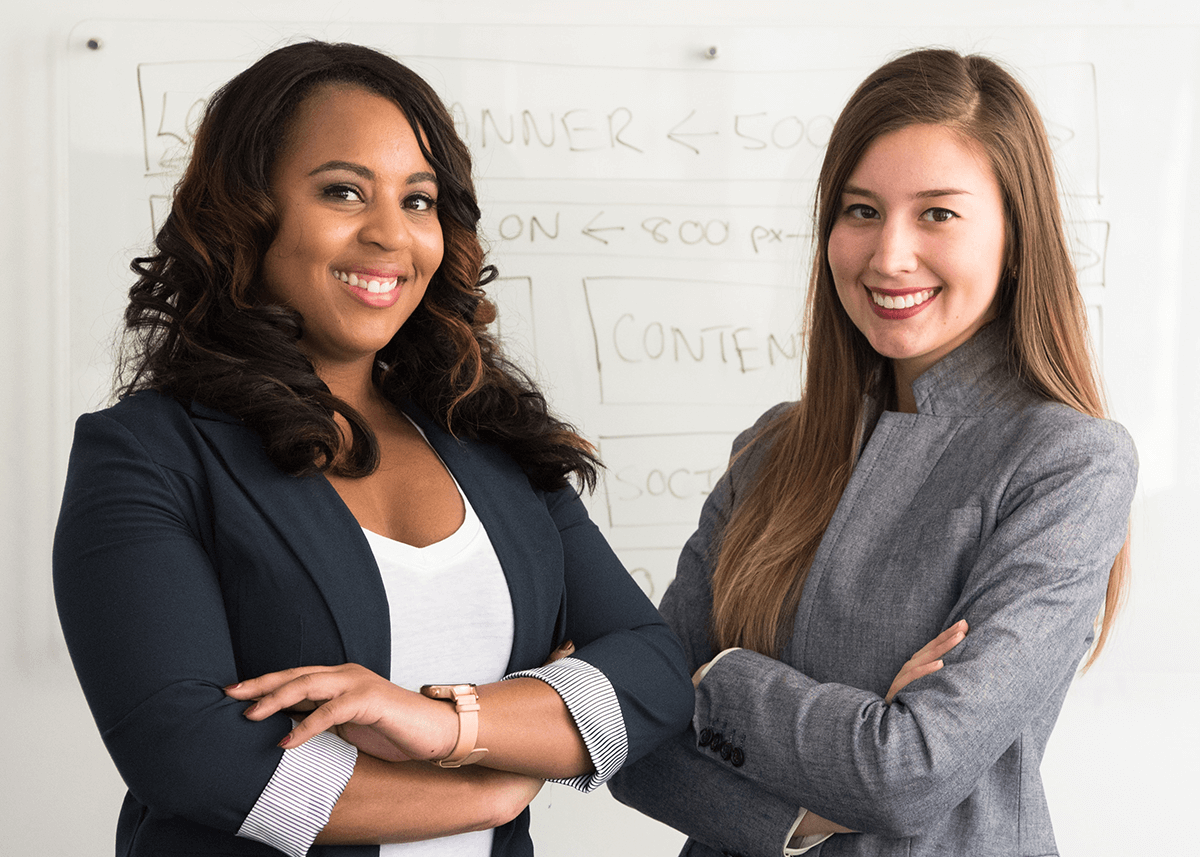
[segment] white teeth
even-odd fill
[[[387,280],[371,280],[364,278],[360,278],[353,272],[349,273],[338,271],[333,271],[333,275],[342,282],[354,287],[361,288],[371,293],[380,294],[390,292],[398,285],[398,277]]]
[[[899,309],[910,308],[924,303],[935,293],[935,289],[929,289],[916,293],[912,293],[901,296],[895,296],[885,295],[869,289],[871,297],[875,304],[887,309]]]

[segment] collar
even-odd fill
[[[969,340],[936,363],[914,381],[912,386],[918,414],[938,416],[976,415],[993,409],[1021,394],[1021,385],[1009,367],[1007,327],[995,321],[983,327]]]

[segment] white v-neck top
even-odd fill
[[[391,632],[391,682],[415,690],[424,684],[469,683],[484,684],[502,680],[511,652],[513,637],[513,613],[509,590],[495,551],[469,501],[463,496],[466,517],[457,531],[441,541],[420,549],[363,529],[379,568],[393,617]]]
[[[605,675],[585,660],[569,657],[536,668],[505,675],[513,643],[514,624],[511,598],[504,573],[489,537],[463,490],[454,480],[465,509],[464,521],[452,535],[421,549],[363,529],[383,580],[389,606],[391,635],[391,682],[414,691],[424,684],[469,683],[484,684],[508,678],[533,677],[549,684],[561,697],[580,732],[596,772],[556,781],[588,793],[610,778],[624,762],[627,749],[624,721],[613,687]],[[327,731],[298,747],[285,750],[280,765],[236,835],[267,843],[293,857],[305,856],[353,772],[358,749]],[[415,842],[380,846],[380,857],[489,857],[494,831],[488,830]],[[454,615],[470,616],[470,622],[447,620]]]
[[[513,638],[512,603],[505,578],[491,542],[465,494],[459,489],[465,511],[464,521],[452,535],[421,549],[363,529],[378,565],[392,613],[391,666],[390,680],[401,687],[417,689],[424,684],[474,683],[484,684],[502,680],[510,657]],[[489,857],[494,831],[484,830],[417,842],[380,846],[380,857]],[[467,622],[451,617],[471,617]]]

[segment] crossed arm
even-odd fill
[[[959,620],[923,647],[905,663],[891,684],[885,696],[885,701],[890,704],[898,692],[915,680],[939,670],[945,665],[941,657],[964,640],[968,629],[966,620]],[[855,832],[849,828],[807,811],[796,828],[793,838],[793,843],[808,836]]]
[[[481,686],[478,746],[489,750],[477,766],[443,770],[426,762],[447,757],[458,739],[459,719],[452,705],[397,686],[360,665],[348,664],[332,667],[304,667],[268,674],[224,689],[232,699],[255,701],[244,713],[249,720],[260,721],[282,711],[304,719],[280,741],[281,748],[295,748],[324,731],[331,731],[360,749],[354,772],[316,841],[327,845],[411,841],[497,827],[515,818],[536,795],[546,778],[567,778],[595,770],[580,735],[561,698],[546,682],[525,677]],[[572,649],[569,642],[552,654],[550,662],[566,656]],[[396,813],[396,806],[406,806],[406,813]]]

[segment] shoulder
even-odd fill
[[[173,398],[151,390],[145,390],[129,396],[106,408],[79,416],[76,425],[77,441],[82,436],[98,433],[102,434],[123,433],[149,447],[190,431],[190,420],[187,412],[181,404]]]
[[[1019,434],[1024,441],[1020,444],[1031,458],[1040,459],[1051,458],[1066,454],[1086,452],[1090,455],[1124,463],[1136,471],[1137,455],[1133,439],[1124,426],[1114,420],[1090,416],[1061,403],[1040,400],[1011,411],[1005,419],[1007,426],[1006,434]]]
[[[235,419],[215,410],[195,404],[184,404],[168,395],[146,389],[126,397],[110,407],[80,416],[76,423],[72,457],[145,457],[170,470],[191,471],[192,463],[203,457],[207,444],[206,436],[217,432],[232,433],[235,447],[243,435],[258,444],[256,436]]]
[[[798,403],[793,401],[786,401],[774,405],[758,417],[754,424],[740,433],[734,443],[734,454],[738,452],[764,433],[777,419],[787,414]]]
[[[979,448],[1005,449],[999,460],[1007,459],[1008,478],[1004,493],[1010,503],[1046,492],[1068,490],[1081,500],[1086,496],[1095,500],[1102,496],[1120,499],[1125,506],[1131,501],[1138,475],[1138,455],[1132,438],[1124,426],[1113,420],[1089,416],[1061,403],[1038,401],[1005,414],[1000,425],[994,420],[984,420],[980,428],[991,435],[977,439]]]
[[[733,479],[740,481],[752,477],[770,450],[772,432],[798,403],[789,401],[776,404],[763,413],[752,426],[744,430],[738,435],[733,444],[729,469]]]

